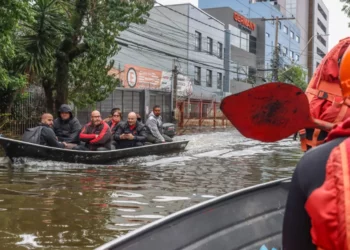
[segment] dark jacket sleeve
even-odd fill
[[[284,215],[283,232],[283,250],[305,249],[316,250],[315,246],[312,243],[310,232],[311,226],[311,221],[309,216],[305,208],[305,204],[307,200],[306,196],[301,188],[299,179],[300,163],[295,172],[294,172],[287,200],[286,207]]]
[[[58,142],[58,140],[57,140],[54,132],[51,128],[43,127],[42,132],[41,132],[43,136],[47,146],[60,148],[64,148],[65,147],[63,143]]]
[[[56,136],[59,137],[61,136],[60,129],[60,124],[58,118],[56,118],[53,123],[53,130]]]
[[[139,132],[138,130],[138,135],[134,137],[134,140],[138,142],[144,142],[146,139],[147,134],[146,133],[146,128],[144,125],[141,130],[140,128]]]
[[[73,118],[71,121],[71,130],[69,136],[66,140],[70,142],[75,142],[79,141],[79,136],[81,129],[81,125],[78,119],[77,118]]]
[[[123,125],[125,124],[117,124],[120,126],[118,126],[114,135],[114,140],[116,140],[116,141],[120,140],[120,134],[121,136],[124,132],[124,127]]]
[[[79,135],[79,139],[84,142],[88,142],[92,140],[96,137],[95,134],[88,134],[87,131],[87,125],[85,125]]]
[[[111,131],[109,127],[105,122],[103,125],[103,126],[102,130],[96,138],[90,141],[90,144],[104,144],[110,140],[112,136]]]

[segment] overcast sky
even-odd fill
[[[323,0],[327,7],[329,11],[329,32],[330,36],[328,37],[329,45],[329,50],[336,44],[337,44],[340,39],[350,36],[350,29],[347,24],[350,22],[350,18],[346,17],[346,16],[341,10],[343,4],[338,0]],[[196,6],[198,6],[198,0],[156,0],[162,4],[170,4],[187,3],[191,3]]]

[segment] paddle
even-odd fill
[[[245,137],[266,142],[274,142],[288,137],[303,128],[313,128],[318,127],[327,130],[332,128],[333,124],[320,121],[311,118],[309,109],[309,105],[307,97],[301,89],[291,84],[276,82],[274,83],[268,83],[224,98],[221,103],[220,108],[236,129]]]

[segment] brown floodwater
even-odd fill
[[[269,144],[261,143],[244,138],[234,131],[178,136],[176,140],[187,139],[191,140],[184,153],[159,156],[150,156],[124,160],[110,165],[89,165],[39,161],[31,159],[21,159],[12,169],[0,168],[0,249],[92,249],[132,230],[172,213],[208,199],[248,186],[290,176],[302,154],[299,148],[299,144],[291,139]]]

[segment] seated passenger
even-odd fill
[[[113,115],[115,111],[117,111],[121,112],[121,109],[119,108],[113,108],[112,110],[111,108],[110,115],[108,117],[103,120],[103,121],[108,122],[111,120]]]
[[[128,121],[124,123],[121,124],[118,128],[115,134],[114,138],[120,148],[126,148],[138,146],[143,146],[146,139],[146,137],[145,126],[141,123],[137,121],[137,117],[136,113],[132,112],[131,111],[128,115]]]
[[[76,117],[73,116],[72,111],[72,110],[69,105],[65,104],[63,104],[58,111],[58,118],[55,119],[53,124],[53,128],[58,140],[72,144],[79,144],[79,134],[81,129],[81,125],[79,121]]]
[[[170,137],[164,134],[163,133],[162,123],[161,110],[160,106],[156,105],[155,105],[146,122],[147,134],[146,138],[148,142],[154,143],[158,143],[171,142],[173,141]]]
[[[111,130],[112,134],[113,137],[117,129],[120,125],[121,123],[120,124],[122,117],[121,112],[119,111],[114,111],[114,114],[113,112],[111,120],[106,123],[109,125],[109,126]]]
[[[63,141],[62,143],[58,141],[52,128],[53,124],[53,117],[52,115],[48,113],[44,113],[41,117],[41,122],[37,127],[31,128],[27,128],[22,137],[23,142],[24,141],[33,143],[47,146],[61,148],[65,148],[67,144]]]
[[[91,114],[91,122],[85,125],[82,130],[79,137],[81,141],[85,142],[85,146],[78,146],[74,149],[88,150],[95,151],[101,151],[110,150],[111,148],[112,134],[108,124],[101,119],[100,111],[93,111]]]

